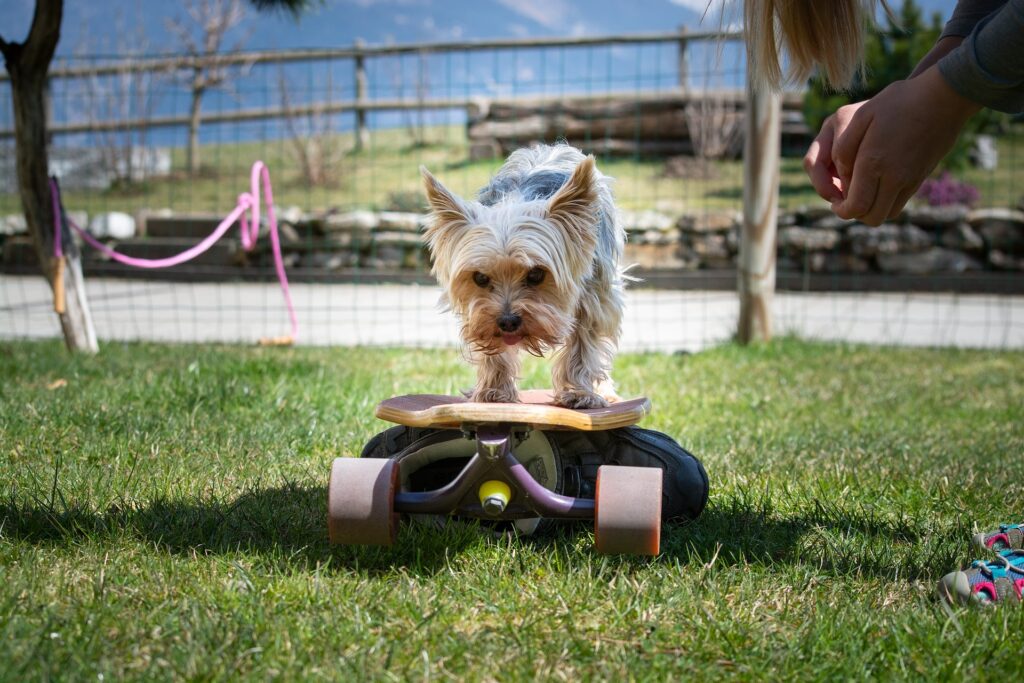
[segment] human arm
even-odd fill
[[[877,225],[898,215],[923,181],[954,144],[961,128],[981,106],[956,94],[933,65],[917,77],[893,83],[871,100],[842,108],[825,122],[822,131],[809,150],[803,163],[818,193],[831,202],[833,211],[840,217],[858,219],[870,225]]]
[[[805,168],[818,194],[832,203],[837,215],[876,224],[897,215],[919,186],[951,148],[965,122],[984,104],[1013,105],[1014,98],[1024,99],[1024,46],[1014,47],[1018,41],[1024,41],[1024,0],[1012,0],[971,33],[961,46],[964,23],[960,5],[947,27],[946,32],[907,80],[895,82],[871,100],[843,107],[827,119],[804,159]],[[947,76],[951,70],[976,89],[962,92],[958,81]],[[962,5],[985,5],[982,1]]]
[[[1024,112],[1024,0],[1008,0],[1001,8],[978,22],[959,48],[938,60],[939,70],[950,86],[963,96],[995,110],[1011,113]]]

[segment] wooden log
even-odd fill
[[[633,112],[617,117],[579,117],[561,113],[550,114],[538,112],[507,120],[487,120],[470,125],[466,133],[470,140],[479,140],[488,138],[530,140],[565,138],[607,138],[658,140],[684,140],[689,138],[688,122],[682,110],[647,112],[635,107]]]

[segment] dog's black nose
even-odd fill
[[[497,324],[500,330],[507,333],[511,333],[517,331],[520,327],[522,323],[521,317],[515,314],[509,313],[500,316],[497,321]]]

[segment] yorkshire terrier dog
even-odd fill
[[[432,214],[425,236],[433,261],[433,273],[445,291],[440,303],[454,312],[462,322],[462,336],[472,362],[479,367],[476,385],[469,399],[484,402],[517,402],[517,380],[520,370],[519,348],[538,356],[556,349],[552,373],[555,401],[569,408],[601,408],[616,399],[610,372],[620,333],[624,302],[624,271],[620,265],[626,235],[616,219],[609,178],[598,172],[593,158],[566,144],[517,150],[473,202],[458,198],[421,166]]]

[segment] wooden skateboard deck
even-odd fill
[[[603,408],[577,410],[554,405],[552,392],[544,390],[527,390],[520,393],[521,403],[488,403],[472,402],[462,397],[427,394],[398,396],[383,401],[377,407],[375,413],[378,418],[407,426],[425,428],[456,428],[465,423],[504,423],[525,424],[540,429],[574,429],[586,431],[606,430],[634,425],[651,412],[651,402],[644,397],[620,401]]]

